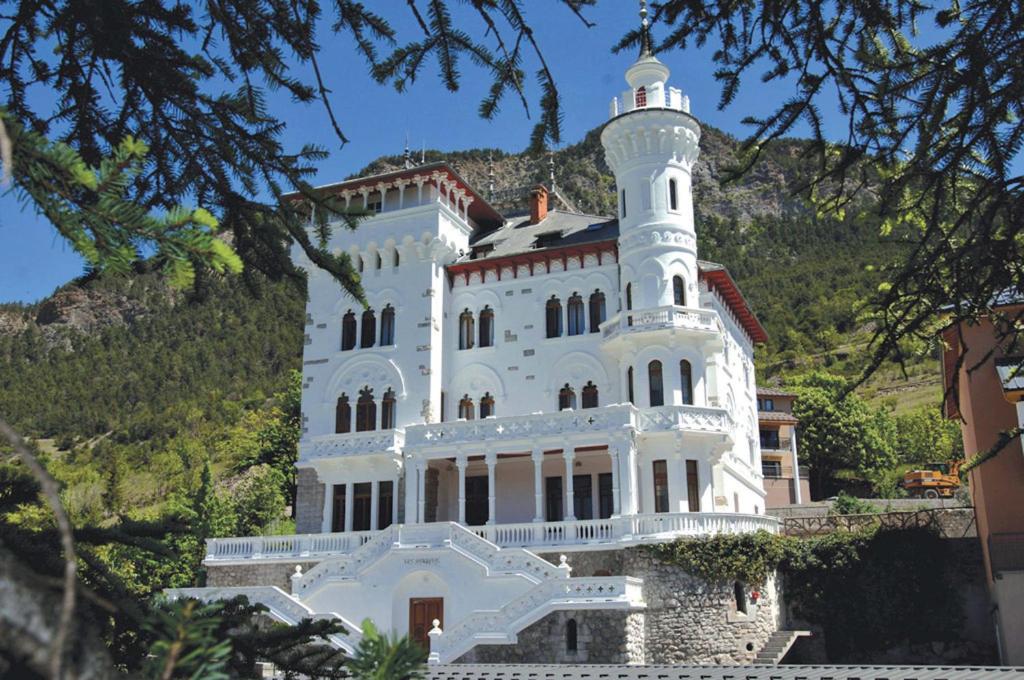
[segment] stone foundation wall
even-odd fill
[[[290,562],[255,564],[211,565],[206,567],[207,573],[206,586],[211,587],[250,586],[278,586],[287,593],[291,593],[291,582],[290,578],[294,571],[296,565],[301,565],[305,573],[319,562],[313,561]]]
[[[456,663],[513,664],[534,663],[641,664],[644,656],[644,618],[642,613],[624,611],[577,610],[553,612],[518,633],[516,645],[479,645],[458,659]],[[570,621],[576,623],[576,650],[570,649]]]
[[[316,471],[311,468],[299,468],[297,472],[296,509],[296,533],[318,533],[322,531],[323,512],[325,495],[325,485],[319,481]]]

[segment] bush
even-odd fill
[[[841,491],[833,502],[829,509],[829,515],[836,515],[873,514],[880,512],[874,504],[860,498],[845,493]]]

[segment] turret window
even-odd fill
[[[675,179],[670,179],[668,183],[669,193],[669,204],[670,210],[674,211],[678,210],[677,187],[677,183]]]
[[[647,97],[646,88],[643,86],[636,88],[635,95],[635,108],[642,108],[647,106]]]
[[[627,215],[626,198],[626,190],[622,188],[620,196],[620,214],[622,219],[625,219]]]
[[[546,338],[560,337],[562,334],[562,309],[560,300],[553,294],[546,304]]]
[[[581,395],[582,397],[582,408],[585,409],[598,407],[598,388],[594,385],[592,381],[588,381],[586,385],[582,389]]]
[[[673,286],[673,292],[674,304],[677,306],[685,306],[685,285],[682,277],[677,275],[672,278]]]
[[[351,410],[348,397],[344,392],[337,400],[336,409],[336,422],[335,433],[340,434],[350,433],[351,429]]]
[[[690,362],[683,359],[680,363],[680,368],[681,390],[682,404],[687,405],[693,405],[693,400],[692,375],[692,370]]]
[[[493,396],[487,391],[480,400],[480,418],[486,418],[495,415],[495,402]]]
[[[576,408],[576,397],[575,393],[570,386],[566,383],[559,392],[558,401],[559,410],[574,409]]]
[[[572,296],[568,299],[567,311],[568,315],[568,336],[580,335],[585,333],[585,317],[584,306],[582,298],[579,294],[574,292]]]
[[[380,326],[380,346],[386,346],[393,345],[395,340],[395,311],[392,305],[388,304],[382,311]]]
[[[634,370],[631,365],[627,370],[627,392],[628,400],[630,403],[635,405],[634,390]]]
[[[487,306],[480,312],[479,338],[479,347],[492,347],[494,344],[494,312],[490,306]]]
[[[654,360],[649,363],[648,368],[649,392],[649,403],[651,407],[664,406],[664,393],[663,386],[662,365],[660,361]]]
[[[362,315],[361,337],[360,348],[368,348],[373,346],[375,342],[376,330],[376,320],[374,311],[368,308]]]
[[[376,429],[376,406],[372,390],[367,385],[360,393],[356,408],[356,432],[371,431]]]
[[[589,320],[591,333],[598,332],[600,324],[604,322],[606,318],[606,308],[605,295],[600,290],[596,290],[590,295],[589,302]]]
[[[458,417],[467,420],[474,420],[474,407],[473,402],[466,393],[459,403]]]
[[[625,294],[626,310],[632,310],[633,307],[632,302],[632,287],[631,283],[627,283],[625,290]]]
[[[384,394],[382,401],[381,426],[382,430],[394,429],[396,420],[396,401],[394,391],[389,388]]]
[[[467,308],[460,314],[459,321],[459,350],[472,349],[474,342],[474,320],[472,312]]]
[[[342,320],[342,333],[341,350],[346,351],[351,350],[355,347],[357,330],[355,315],[352,310],[348,310]]]

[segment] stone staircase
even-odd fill
[[[810,636],[810,631],[800,631],[778,630],[773,633],[758,653],[753,662],[754,665],[778,665],[799,637]]]

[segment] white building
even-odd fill
[[[642,581],[632,574],[573,576],[556,555],[573,551],[612,551],[680,536],[776,528],[764,512],[753,353],[765,333],[723,266],[698,260],[690,174],[698,155],[700,127],[681,91],[667,86],[669,70],[646,49],[625,74],[630,87],[614,102],[601,138],[617,183],[618,217],[608,218],[548,209],[547,189],[533,189],[527,216],[506,219],[447,164],[435,163],[323,187],[350,207],[376,211],[354,231],[335,229],[330,246],[357,261],[369,307],[346,296],[331,276],[300,260],[309,272],[297,513],[299,536],[212,540],[207,561],[213,583],[237,588],[201,591],[207,597],[242,591],[267,603],[281,621],[328,613],[350,624],[371,616],[379,627],[425,639],[435,620],[434,659],[449,663],[478,645],[514,644],[520,631],[555,611],[610,610],[629,616],[646,608]],[[290,596],[283,573],[301,562],[307,569],[292,576]],[[739,603],[733,620],[749,622]]]

